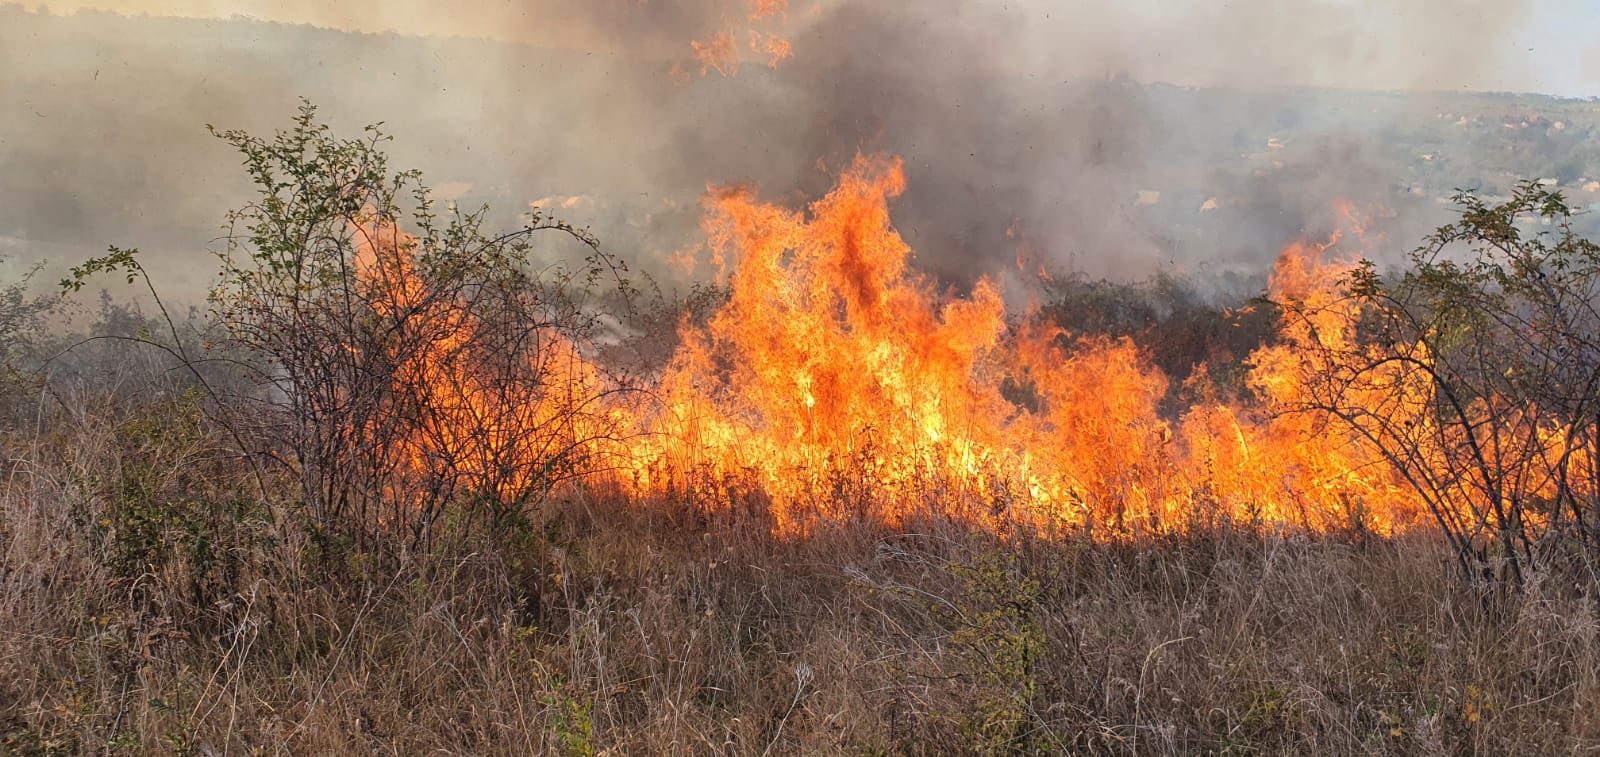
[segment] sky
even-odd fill
[[[1059,46],[1115,45],[1085,58],[1113,64],[1142,80],[1201,85],[1228,83],[1239,75],[1238,64],[1258,51],[1261,83],[1383,89],[1524,91],[1575,97],[1600,96],[1600,0],[1459,0],[1274,0],[967,0],[968,7],[999,11],[1024,31],[1013,50],[1033,50],[1037,58],[1056,60]],[[70,0],[48,3],[54,13],[92,8],[122,13],[224,18],[234,15],[342,29],[488,38],[550,46],[611,50],[630,41],[584,20],[643,13],[652,0],[457,0],[451,3],[411,0]],[[1185,37],[1199,23],[1201,28],[1260,29],[1210,45]],[[1325,60],[1293,60],[1294,46],[1282,44],[1284,35],[1309,38]],[[1473,53],[1494,60],[1492,65],[1461,66],[1462,45],[1484,45]],[[788,23],[802,27],[814,13],[801,12]],[[707,5],[711,0],[667,0],[684,6]],[[809,9],[850,0],[814,0]]]
[[[1550,94],[1585,97],[1600,96],[1600,0],[1549,0],[1550,10],[1538,17],[1528,41],[1528,49],[1538,62],[1535,67],[1540,81]]]

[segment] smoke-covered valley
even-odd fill
[[[1086,4],[939,3],[796,3],[781,20],[796,54],[775,67],[747,58],[734,77],[699,69],[688,42],[724,23],[734,5],[598,3],[576,9],[545,2],[507,22],[510,41],[345,31],[246,19],[187,19],[91,12],[60,15],[0,6],[0,246],[17,267],[41,260],[68,263],[114,244],[142,247],[165,279],[188,295],[204,290],[225,212],[248,198],[249,188],[229,149],[206,132],[205,124],[263,132],[283,126],[305,96],[344,134],[385,121],[395,165],[419,167],[442,200],[490,204],[499,224],[512,225],[534,203],[594,231],[607,248],[672,284],[702,275],[664,262],[701,242],[699,199],[709,185],[748,182],[791,206],[821,195],[858,151],[903,155],[909,184],[895,220],[926,268],[957,287],[1030,256],[1052,271],[1135,279],[1163,269],[1248,289],[1285,242],[1332,227],[1335,201],[1348,199],[1397,256],[1448,217],[1446,200],[1456,187],[1503,194],[1519,177],[1554,177],[1580,206],[1600,202],[1600,151],[1592,145],[1600,110],[1591,100],[1443,91],[1520,65],[1481,53],[1484,8],[1392,13],[1381,37],[1369,40],[1373,18],[1322,2],[1288,15],[1260,3],[1159,19],[1134,9],[1095,17]],[[1426,19],[1441,19],[1426,50],[1391,42]],[[416,28],[418,12],[399,5],[374,19],[376,28]],[[1513,12],[1499,19],[1509,36],[1522,20]],[[1387,92],[1351,89],[1362,82],[1387,82]],[[564,45],[548,30],[565,24],[573,31]]]

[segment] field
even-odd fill
[[[7,752],[337,753],[971,753],[1565,753],[1595,748],[1600,638],[1594,601],[1568,584],[1536,577],[1521,593],[1480,592],[1460,581],[1443,546],[1428,537],[1351,543],[1266,532],[1227,530],[1119,545],[973,531],[931,513],[897,529],[844,522],[805,539],[776,539],[763,527],[665,502],[643,506],[575,492],[502,541],[385,560],[316,543],[287,510],[254,497],[245,482],[219,486],[180,523],[137,520],[136,503],[94,491],[93,481],[139,475],[155,496],[173,495],[208,466],[200,439],[177,457],[139,430],[149,419],[105,411],[51,419],[50,431],[22,441],[4,497],[4,587],[0,599],[0,741]]]
[[[517,169],[525,112],[498,124],[479,169],[430,191],[419,172],[391,167],[384,129],[338,130],[303,99],[298,114],[272,132],[209,125],[206,146],[128,160],[120,149],[40,123],[84,102],[32,72],[27,143],[0,157],[40,181],[0,214],[0,252],[19,274],[0,291],[0,754],[1570,754],[1600,750],[1600,246],[1587,238],[1598,128],[1593,100],[1138,85],[1122,74],[1062,81],[998,77],[1018,100],[1064,104],[991,153],[988,125],[902,155],[816,127],[827,146],[804,169],[700,126],[719,98],[769,91],[790,43],[773,32],[750,43],[773,60],[749,88],[657,97],[664,61],[621,54],[639,108],[598,114],[663,154],[651,159],[534,139],[547,169],[602,154],[590,182],[533,201]],[[211,24],[0,8],[49,40],[143,27],[229,51],[237,36],[356,51],[361,56],[464,57],[480,45],[235,20]],[[502,42],[483,80],[584,56]],[[875,72],[854,104],[848,87],[818,87],[874,118],[820,109],[850,129],[878,130]],[[738,55],[730,32],[693,45],[732,88]],[[605,68],[557,93],[582,107],[608,100]],[[230,203],[203,267],[173,249],[194,250],[213,205]],[[178,44],[172,66],[206,82],[205,45]],[[109,228],[160,247],[80,253]],[[421,152],[459,143],[470,120],[438,122]],[[439,72],[389,77],[441,96],[456,79]],[[124,106],[144,122],[189,118],[159,101]],[[787,23],[786,2],[755,2],[749,23]],[[107,97],[97,61],[72,59],[85,89]],[[801,81],[832,81],[828,62],[795,65]],[[1056,139],[1057,161],[1033,156],[1034,139]],[[686,120],[652,133],[657,106]],[[148,185],[177,186],[157,214]],[[219,51],[224,68],[272,69]]]

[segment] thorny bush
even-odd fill
[[[1579,568],[1591,582],[1600,577],[1600,510],[1595,501],[1600,473],[1600,246],[1575,234],[1572,211],[1559,193],[1527,181],[1506,201],[1495,206],[1467,191],[1456,195],[1461,219],[1437,230],[1412,255],[1404,274],[1386,278],[1365,260],[1346,276],[1346,291],[1361,314],[1348,333],[1317,326],[1322,315],[1300,302],[1281,302],[1290,321],[1308,327],[1292,332],[1313,355],[1302,409],[1323,413],[1373,444],[1424,500],[1469,576],[1521,584],[1530,569]]]
[[[503,234],[486,230],[487,208],[438,210],[416,171],[391,171],[381,145],[391,139],[375,124],[358,139],[338,139],[305,102],[290,128],[265,139],[239,130],[210,130],[238,151],[257,191],[255,199],[229,214],[218,282],[210,294],[215,350],[252,378],[253,390],[218,398],[240,445],[292,475],[311,520],[327,532],[364,543],[423,546],[449,528],[504,521],[541,502],[556,485],[606,465],[596,442],[618,433],[606,410],[635,391],[631,377],[589,359],[636,295],[624,264],[601,250],[589,233],[533,210],[522,227]],[[107,271],[144,275],[132,251],[113,248],[110,255],[84,263],[63,286],[77,289],[87,275]],[[575,240],[581,261],[553,260],[533,243],[545,231]]]

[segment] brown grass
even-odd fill
[[[1600,626],[1593,597],[1552,577],[1537,577],[1523,594],[1483,595],[1455,577],[1443,546],[1425,537],[1361,544],[1229,530],[1125,545],[976,533],[934,516],[894,529],[863,523],[825,527],[807,539],[777,540],[759,522],[573,490],[509,533],[465,536],[429,555],[367,555],[312,535],[279,496],[263,497],[210,432],[192,433],[181,402],[159,407],[85,403],[96,411],[61,412],[9,445],[11,474],[0,497],[0,753],[571,753],[575,754],[1356,753],[1570,753],[1600,748]]]

